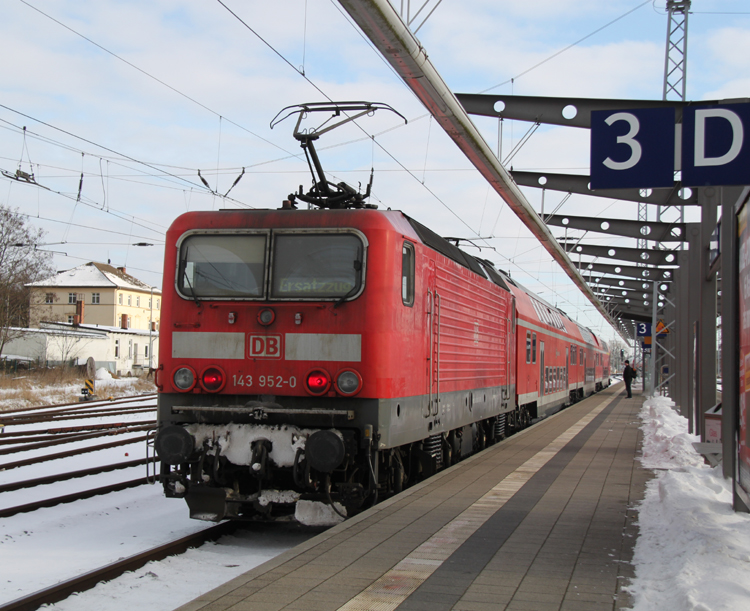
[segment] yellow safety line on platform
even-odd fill
[[[504,479],[478,500],[376,581],[341,607],[337,611],[392,611],[412,593],[476,531],[495,513],[536,473],[604,409],[615,399],[614,394],[582,418]]]

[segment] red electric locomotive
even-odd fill
[[[525,290],[487,261],[476,259],[399,211],[377,211],[349,186],[327,183],[311,142],[320,134],[295,131],[318,178],[308,194],[293,194],[279,210],[234,210],[188,213],[175,220],[166,236],[159,375],[159,428],[155,442],[166,496],[186,498],[192,517],[202,519],[300,516],[320,501],[341,515],[349,515],[469,454],[604,384],[608,374],[606,348],[591,333]],[[300,112],[374,110],[379,106],[349,103],[341,105],[305,105]],[[297,200],[313,203],[324,209],[296,210]]]

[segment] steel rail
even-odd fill
[[[144,425],[128,427],[120,427],[119,429],[91,432],[83,434],[75,434],[54,436],[52,440],[40,441],[36,443],[20,441],[17,441],[9,447],[0,448],[0,455],[4,455],[41,449],[69,443],[73,443],[107,436],[111,436],[149,430],[155,428],[155,422]]]
[[[35,502],[2,509],[0,509],[0,518],[6,518],[21,513],[25,513],[39,509],[44,508],[52,507],[59,504],[64,504],[86,499],[97,496],[127,489],[147,484],[149,483],[146,477],[136,479],[109,485],[93,489],[78,492],[56,497],[43,499]]]
[[[100,407],[95,404],[108,405],[123,403],[129,403],[139,401],[154,396],[158,393],[147,393],[142,395],[130,396],[111,400],[107,399],[90,401],[85,403],[80,401],[67,403],[53,404],[31,407],[3,410],[0,414],[29,412],[37,410],[53,409],[62,407],[77,406]]]
[[[4,432],[0,438],[0,444],[7,443],[2,441],[3,440],[14,438],[22,438],[26,440],[32,439],[34,435],[45,436],[63,435],[83,432],[127,427],[154,423],[156,420],[144,420],[140,421],[83,425],[72,427],[65,427],[51,428],[40,430]]]
[[[137,570],[149,562],[161,560],[169,556],[180,554],[191,548],[196,547],[206,542],[215,540],[226,534],[230,534],[238,528],[239,524],[231,522],[225,522],[185,537],[118,561],[82,575],[59,583],[34,593],[0,605],[0,611],[34,611],[44,605],[58,602],[75,593],[83,592],[96,586],[99,582],[112,580],[127,572]]]
[[[57,459],[63,458],[110,448],[144,442],[148,439],[148,435],[145,435],[114,442],[70,450],[69,451],[26,459],[9,463],[0,464],[0,471],[12,469]]]
[[[48,418],[44,416],[15,417],[10,419],[2,419],[3,426],[21,425],[49,422],[55,422],[67,420],[83,420],[89,418],[99,418],[118,415],[133,414],[146,411],[156,411],[157,405],[138,407],[131,407],[120,410],[109,411],[83,412],[76,413],[72,412],[60,415],[55,414],[57,417]]]
[[[625,335],[611,315],[598,299],[560,245],[493,152],[462,106],[429,60],[426,51],[404,23],[388,0],[339,0],[340,4],[421,102],[468,159],[507,204],[599,312],[625,340]]]
[[[46,485],[83,477],[144,465],[148,462],[149,458],[141,458],[102,466],[56,474],[22,481],[17,481],[6,484],[0,485],[0,494],[13,491],[35,487],[41,485]]]

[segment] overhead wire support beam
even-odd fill
[[[640,249],[615,246],[608,246],[584,244],[579,244],[568,251],[572,254],[577,254],[602,258],[609,260],[616,260],[660,266],[661,265],[676,265],[676,257],[674,253],[670,251],[651,249]]]
[[[590,177],[586,175],[579,175],[511,170],[510,174],[518,185],[569,193],[644,203],[663,206],[680,205],[698,205],[697,193],[693,191],[689,194],[685,194],[679,181],[671,188],[642,190],[633,188],[594,190],[590,188]]]
[[[568,215],[552,215],[544,219],[547,225],[563,227],[569,229],[581,230],[623,237],[640,238],[645,236],[654,241],[661,242],[674,242],[687,241],[686,234],[686,225],[682,223],[653,222],[643,222],[620,219],[583,217]]]
[[[617,323],[596,297],[591,289],[500,162],[455,96],[448,87],[430,61],[424,49],[387,0],[339,0],[340,4],[428,110],[437,122],[559,265],[567,275],[615,330],[620,331]]]

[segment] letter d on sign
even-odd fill
[[[682,148],[682,186],[687,187],[698,187],[748,184],[748,167],[750,167],[750,144],[745,142],[745,132],[750,130],[750,103],[738,103],[736,104],[710,105],[699,107],[688,105],[683,108]]]
[[[741,118],[734,112],[725,108],[695,109],[695,133],[694,166],[720,166],[731,162],[738,156],[742,148],[744,137],[744,132]],[[705,149],[706,145],[706,122],[707,118],[721,118],[729,121],[732,131],[732,140],[728,151],[719,157],[707,157]]]

